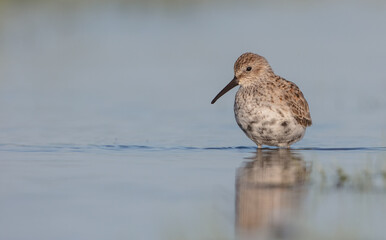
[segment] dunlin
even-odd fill
[[[306,127],[311,126],[312,122],[307,101],[298,87],[293,83],[275,74],[268,62],[265,58],[257,54],[251,53],[243,53],[236,61],[234,65],[234,77],[232,81],[222,89],[212,101],[212,105],[219,98],[235,86],[241,85],[235,96],[234,110],[236,121],[239,126],[248,137],[257,144],[258,148],[264,145],[283,147],[288,147],[292,144],[302,139],[305,133]]]

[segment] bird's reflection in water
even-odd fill
[[[290,225],[291,218],[296,218],[296,216],[306,190],[305,184],[308,180],[309,175],[311,171],[311,165],[303,160],[302,156],[287,149],[276,149],[268,150],[258,150],[252,161],[245,162],[244,165],[237,170],[236,183],[236,231],[239,239],[242,239],[251,237],[261,239],[287,239],[292,232]]]

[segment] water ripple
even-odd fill
[[[222,147],[205,147],[183,146],[176,146],[166,147],[142,145],[116,145],[112,144],[104,145],[98,145],[94,144],[86,145],[73,145],[69,144],[57,145],[32,145],[10,144],[0,144],[0,151],[7,152],[88,152],[97,150],[112,151],[159,151],[245,151],[249,152],[252,151],[256,151],[257,148],[253,146],[238,146],[230,147],[232,146]],[[312,147],[307,147],[305,148],[291,148],[291,150],[296,151],[386,151],[386,147],[336,147],[332,148]],[[276,149],[272,147],[261,148],[265,151]]]

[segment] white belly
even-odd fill
[[[242,105],[235,103],[234,110],[237,123],[247,136],[259,146],[264,145],[287,147],[295,142],[299,141],[304,136],[305,128],[296,122],[289,109],[289,108],[266,103],[267,104],[262,103],[256,104],[256,102],[253,104],[246,103]]]

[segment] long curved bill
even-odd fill
[[[222,96],[227,92],[238,85],[239,83],[238,84],[238,79],[235,77],[221,90],[211,102],[211,104],[213,104]]]

